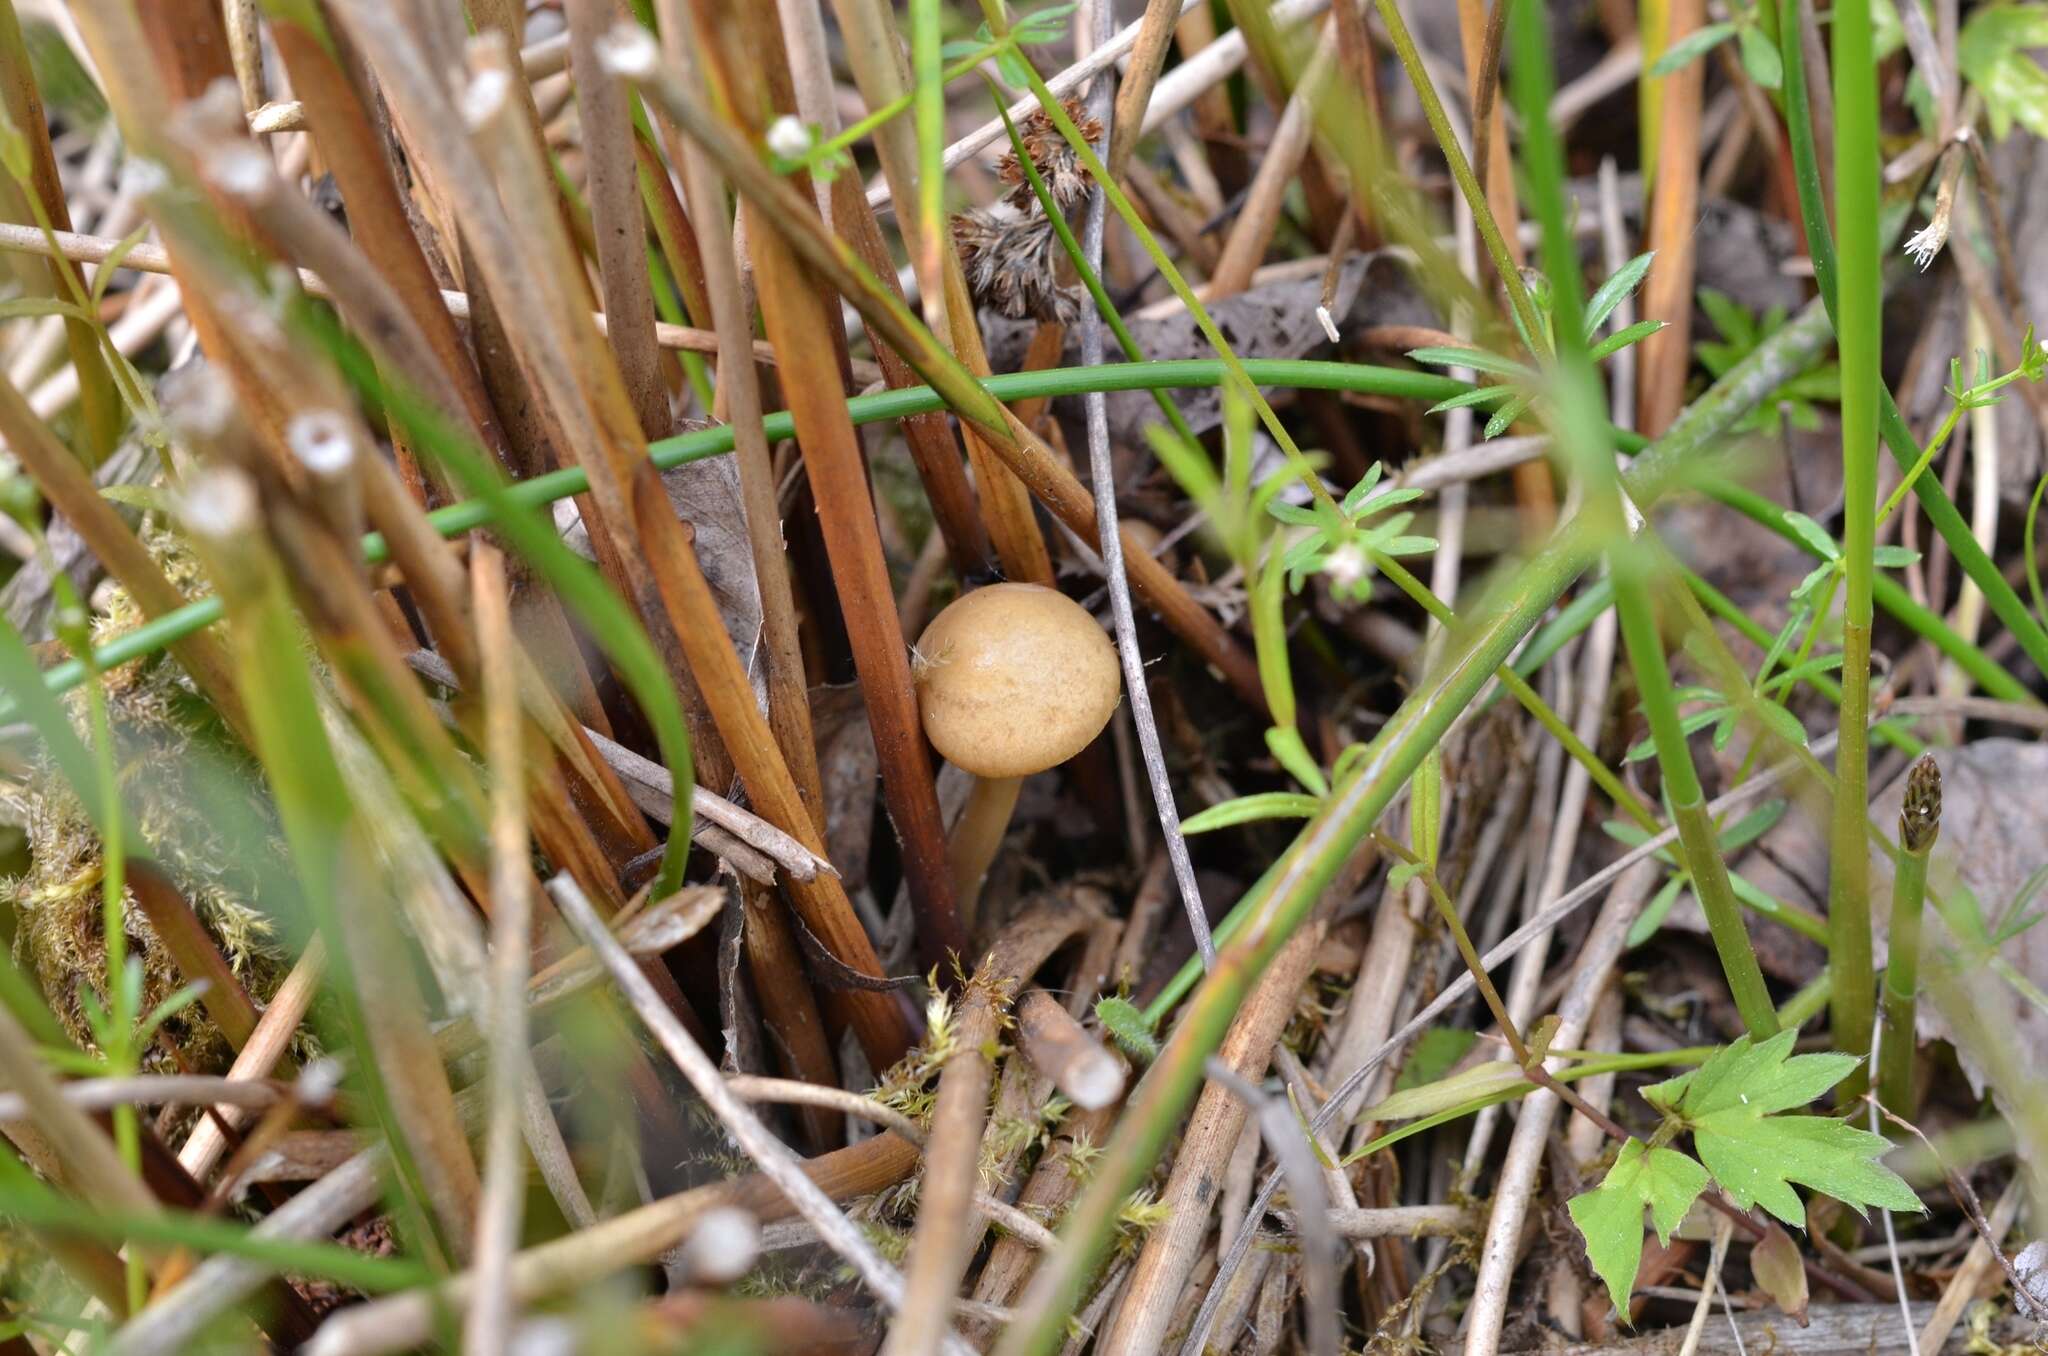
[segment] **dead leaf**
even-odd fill
[[[660,955],[694,936],[719,914],[725,903],[725,891],[714,885],[692,885],[650,906],[629,921],[619,935],[620,942],[630,953],[639,956]]]
[[[1787,1232],[1775,1223],[1764,1221],[1764,1236],[1754,1245],[1751,1255],[1751,1268],[1758,1285],[1770,1296],[1779,1308],[1803,1327],[1808,1323],[1807,1311],[1809,1296],[1805,1270],[1797,1245]]]
[[[683,464],[662,473],[663,484],[678,518],[693,525],[697,557],[732,642],[753,680],[757,699],[765,703],[765,674],[758,655],[762,629],[762,611],[735,459],[731,457],[715,457]],[[588,535],[573,499],[563,499],[554,505],[555,520],[566,544],[586,558],[593,558]]]
[[[850,894],[866,886],[878,783],[878,760],[865,706],[857,683],[843,686],[812,688],[810,694],[813,730],[816,738],[820,778],[826,806],[826,852]]]

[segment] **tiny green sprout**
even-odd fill
[[[1788,1114],[1813,1102],[1860,1065],[1857,1055],[1833,1053],[1791,1054],[1797,1033],[1789,1028],[1760,1043],[1745,1036],[1714,1054],[1700,1068],[1644,1090],[1642,1096],[1664,1119],[1649,1141],[1628,1140],[1599,1186],[1570,1200],[1567,1209],[1585,1239],[1589,1258],[1624,1318],[1639,1266],[1646,1208],[1661,1240],[1666,1240],[1699,1195],[1715,1185],[1742,1211],[1758,1205],[1793,1228],[1804,1228],[1805,1213],[1794,1183],[1843,1202],[1861,1213],[1869,1207],[1918,1212],[1923,1208],[1913,1190],[1879,1160],[1890,1146],[1883,1137],[1831,1117]],[[1670,1147],[1678,1135],[1691,1134],[1696,1157]]]
[[[1095,1014],[1103,1029],[1119,1047],[1134,1059],[1149,1063],[1158,1057],[1159,1046],[1150,1026],[1139,1009],[1124,997],[1107,996],[1097,1000]]]

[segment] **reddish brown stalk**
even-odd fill
[[[1120,175],[1139,141],[1144,116],[1174,34],[1181,7],[1177,0],[1148,0],[1138,36],[1129,56],[1116,93],[1110,141],[1105,161],[1112,175]]]
[[[822,840],[758,708],[750,681],[724,630],[714,598],[700,570],[691,545],[691,529],[674,518],[651,463],[639,475],[638,525],[643,547],[648,551],[671,624],[683,643],[698,684],[756,811],[820,856],[825,854]],[[862,975],[881,978],[880,961],[837,877],[821,872],[809,883],[789,877],[784,884],[809,929],[835,958]],[[829,1001],[858,1036],[873,1068],[887,1069],[907,1050],[913,1038],[909,1016],[896,993],[855,989],[836,992]]]
[[[396,296],[436,357],[438,370],[454,385],[466,423],[485,448],[504,460],[504,436],[480,377],[440,294],[440,289],[390,175],[385,144],[344,71],[332,54],[329,35],[316,33],[281,15],[272,15],[271,32],[308,119],[315,140],[343,198],[355,243]],[[408,379],[418,383],[421,374],[407,370]]]
[[[166,142],[162,131],[171,125],[173,107],[201,97],[218,78],[233,78],[218,7],[203,0],[168,0],[138,8],[113,4],[84,6],[71,12],[102,75],[102,85],[132,154],[158,158],[175,172],[184,169],[182,159]],[[233,327],[225,323],[191,270],[201,260],[165,230],[172,275],[179,281],[185,315],[206,354],[233,377],[254,424],[275,444],[285,419],[271,392],[249,378],[236,357]],[[221,214],[232,232],[240,223],[240,214],[229,204]]]
[[[914,260],[936,264],[943,296],[933,297],[932,268],[920,268],[928,315],[937,301],[944,314],[946,347],[977,378],[990,373],[976,314],[950,233],[942,230],[939,240],[921,240],[911,205],[917,202],[917,165],[912,131],[907,120],[897,119],[876,130],[875,145],[898,208],[897,219]],[[981,516],[1007,578],[1050,585],[1053,581],[1049,558],[1027,494],[989,442],[989,433],[963,424],[962,433],[974,472]],[[892,10],[878,0],[835,0],[834,10],[845,36],[848,62],[869,107],[881,107],[909,89]],[[778,111],[789,106],[778,99]]]
[[[1498,84],[1507,0],[1458,0],[1458,17],[1473,128],[1475,174],[1485,191],[1488,206],[1502,235],[1510,258],[1519,266],[1525,257],[1517,226],[1520,218]],[[1546,461],[1535,459],[1518,465],[1513,472],[1515,490],[1532,540],[1546,535],[1556,519],[1555,487]]]
[[[701,330],[711,330],[713,314],[705,279],[705,262],[702,256],[698,232],[677,194],[667,167],[654,147],[637,135],[632,139],[641,194],[647,207],[658,240],[689,319]]]
[[[878,754],[885,801],[901,843],[903,870],[916,919],[920,954],[927,965],[938,965],[967,946],[946,864],[944,831],[903,638],[896,628],[894,592],[880,538],[859,439],[839,392],[838,306],[823,280],[804,268],[784,234],[794,228],[778,205],[748,218],[748,240],[764,327],[782,362],[784,395],[791,413]],[[727,25],[711,25],[707,8],[697,14],[701,45],[736,111],[756,135],[765,121],[771,86],[788,80],[773,12],[764,6],[730,6]],[[795,212],[808,229],[824,230],[813,207],[801,194]],[[727,45],[744,41],[749,49],[746,62]],[[987,485],[983,487],[983,513],[989,510]]]
[[[744,937],[749,967],[763,1019],[773,1036],[776,1051],[796,1079],[826,1087],[838,1086],[837,1065],[816,996],[807,980],[804,960],[794,938],[786,907],[773,888],[748,880],[739,883],[745,912]],[[796,1113],[814,1147],[823,1150],[844,1142],[843,1118],[820,1107],[802,1107]]]
[[[160,868],[147,859],[131,858],[127,864],[127,879],[132,894],[187,983],[204,981],[206,988],[199,1001],[233,1049],[240,1051],[247,1043],[259,1020],[257,1009],[186,897]]]
[[[735,427],[735,454],[761,607],[770,730],[806,807],[811,829],[822,835],[826,821],[791,579],[787,569],[775,476],[762,427],[760,389],[751,354],[752,332],[734,261],[727,194],[717,171],[701,151],[677,138],[673,141],[710,254],[696,254],[697,235],[690,233],[701,318],[714,321],[721,341],[719,397]],[[751,974],[779,1054],[798,1078],[836,1086],[836,1061],[785,910],[773,891],[749,882],[741,885],[746,914],[744,936]],[[839,1120],[812,1107],[800,1114],[815,1146],[829,1146],[841,1140]],[[659,178],[659,199],[671,204],[681,230],[689,232],[660,161],[643,145],[650,177]],[[676,51],[690,28],[683,15],[670,12],[662,25]]]
[[[965,581],[990,569],[992,548],[976,495],[964,472],[960,446],[943,412],[903,418],[901,428],[956,575]],[[842,174],[831,185],[834,224],[872,274],[901,296],[896,273],[872,210],[858,181]],[[871,346],[889,388],[902,389],[920,384],[922,379],[898,351],[870,329]]]
[[[586,188],[602,282],[607,337],[641,428],[648,440],[668,436],[674,425],[654,331],[655,313],[645,251],[646,230],[641,207],[633,145],[637,141],[629,120],[625,90],[597,57],[597,44],[617,16],[615,0],[569,0],[566,5],[577,106],[585,160]]]
[[[1685,405],[1685,384],[1690,366],[1699,167],[1699,152],[1704,63],[1695,61],[1661,80],[1659,138],[1648,224],[1648,247],[1656,252],[1643,292],[1643,319],[1665,325],[1638,348],[1640,380],[1637,427],[1649,437],[1660,435]],[[1704,0],[1671,0],[1668,41],[1675,45],[1704,23]]]

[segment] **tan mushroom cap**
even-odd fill
[[[1114,646],[1086,610],[1057,590],[1028,583],[1000,583],[972,591],[937,614],[918,641],[915,667],[924,729],[939,753],[962,769],[987,778],[1023,777],[1055,766],[1081,752],[1105,726],[1120,699],[1120,670]]]

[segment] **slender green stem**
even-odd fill
[[[1941,803],[1940,775],[1931,755],[1924,755],[1910,770],[1899,823],[1899,851],[1896,857],[1888,958],[1883,993],[1885,1026],[1880,1061],[1880,1095],[1883,1105],[1901,1117],[1912,1118],[1911,1077],[1915,1044],[1915,1015],[1922,918],[1925,900],[1928,861],[1939,834]]]
[[[1783,56],[1785,111],[1804,228],[1821,300],[1839,334],[1845,325],[1837,289],[1837,259],[1822,190],[1797,23],[1790,14],[1779,26]],[[2015,637],[2038,671],[2048,675],[2048,630],[2027,608],[1970,530],[1970,526],[1946,494],[1937,477],[1916,477],[1912,488],[1930,522],[1948,546],[1957,563],[1982,592],[1989,607]],[[1877,430],[1900,468],[1909,470],[1919,458],[1920,448],[1881,380],[1878,385]],[[1872,65],[1865,63],[1865,77],[1873,76]]]
[[[1390,39],[1455,181],[1472,212],[1473,218],[1526,340],[1541,358],[1544,331],[1532,300],[1495,219],[1484,188],[1464,154],[1415,43],[1394,0],[1377,0],[1377,7]]]
[[[1533,211],[1543,230],[1543,256],[1551,288],[1557,350],[1555,380],[1558,438],[1573,453],[1588,489],[1588,509],[1605,533],[1620,627],[1679,832],[1681,855],[1705,914],[1737,1007],[1750,1030],[1760,1038],[1777,1030],[1775,1014],[1723,863],[1679,716],[1661,635],[1651,602],[1650,577],[1656,568],[1654,553],[1628,533],[1608,425],[1600,413],[1592,368],[1583,344],[1580,266],[1565,220],[1562,148],[1547,115],[1554,83],[1546,15],[1540,6],[1522,5],[1511,16],[1514,95],[1523,117],[1525,166]]]
[[[944,213],[945,83],[942,65],[940,34],[941,7],[937,0],[909,0],[913,74],[914,124],[919,155],[918,215],[918,274],[929,316],[944,293],[940,282],[946,225]]]
[[[1597,757],[1512,665],[1503,665],[1496,674],[1503,686],[1589,775],[1616,807],[1649,832],[1657,832],[1660,826],[1652,811]],[[1373,552],[1374,566],[1442,625],[1449,628],[1458,622],[1455,613],[1396,559]]]
[[[1844,650],[1829,883],[1830,958],[1836,982],[1830,1011],[1835,1048],[1858,1055],[1868,1052],[1874,999],[1868,890],[1869,866],[1863,839],[1867,802],[1870,633],[1873,615],[1878,389],[1881,383],[1882,280],[1878,238],[1879,187],[1878,114],[1874,49],[1869,5],[1836,5],[1833,26],[1834,156],[1839,262],[1837,328],[1841,373],[1841,436],[1844,494],[1843,566],[1845,571]]]

